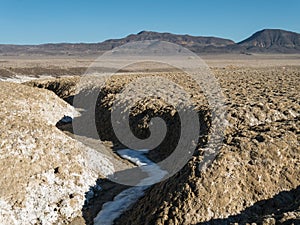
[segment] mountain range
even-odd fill
[[[277,29],[265,29],[255,33],[247,39],[237,43],[231,40],[217,37],[191,36],[192,35],[180,35],[169,33],[162,33],[150,31],[142,31],[136,34],[132,34],[120,39],[111,39],[97,43],[62,43],[52,44],[30,45],[16,45],[0,44],[0,55],[4,56],[15,55],[83,55],[98,54],[105,51],[113,49],[113,48],[132,41],[155,40],[165,41],[181,45],[198,54],[235,53],[249,54],[256,53],[286,53],[284,54],[300,53],[300,34],[295,32],[288,31]]]

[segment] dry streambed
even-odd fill
[[[151,97],[140,102],[132,108],[131,118],[130,118],[132,130],[135,135],[141,138],[145,138],[149,134],[148,123],[152,117],[159,116],[165,120],[168,128],[167,137],[157,149],[147,156],[155,161],[159,161],[168,155],[175,148],[179,137],[180,129],[180,124],[175,108],[161,100]],[[113,208],[110,211],[100,212],[95,220],[99,224],[111,224],[114,218],[114,214],[119,215],[122,211],[127,210],[135,198],[143,196],[143,191],[149,187],[126,188],[128,189],[122,192],[125,187],[118,184],[112,185],[108,180],[101,180],[102,186],[109,186],[114,194],[108,199],[104,190],[97,190],[93,189],[95,196],[89,203],[84,206],[83,211],[86,222],[91,223],[105,202],[103,199],[112,200],[112,197],[116,197],[113,205],[118,204],[120,208]],[[117,151],[120,149],[125,148],[114,135],[110,118],[113,103],[117,95],[125,85],[137,78],[146,76],[142,75],[126,75],[113,77],[101,91],[97,90],[100,94],[98,99],[96,111],[98,116],[96,120],[99,135],[102,140],[112,143],[112,150]],[[54,80],[39,80],[28,82],[27,85],[36,87],[49,89],[54,92],[59,96],[67,101],[75,94],[74,84],[79,81],[75,76],[73,79],[69,78],[62,78]],[[176,81],[181,81],[184,85],[186,89],[192,89],[196,86],[191,82],[183,83],[183,74],[179,73],[169,73],[159,74],[156,73],[152,74],[148,74],[149,77],[163,76]],[[208,121],[202,124],[209,123],[208,108],[200,104],[204,101],[201,92],[194,91],[194,99],[199,98],[198,105],[200,110],[199,117],[201,121]],[[153,167],[153,171],[150,171],[152,178],[161,179],[163,176],[156,177],[164,171]],[[68,132],[72,133],[72,128],[68,125],[63,125],[58,127]],[[86,95],[91,94],[90,91],[94,88],[87,88],[81,91]],[[204,135],[207,131],[207,124],[201,129]],[[122,101],[126,102],[126,98],[117,104],[123,104]],[[111,219],[104,215],[111,214]],[[84,137],[90,140],[94,137]],[[204,143],[206,137],[201,138]],[[173,97],[176,98],[176,93],[173,93]],[[120,197],[121,195],[121,202],[123,202],[120,207]],[[146,88],[147,84],[142,84],[146,86],[140,88]],[[113,185],[120,188],[112,187]],[[164,93],[166,95],[171,93]]]

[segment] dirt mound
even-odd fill
[[[24,85],[5,82],[0,82],[1,106],[0,115],[1,121],[0,132],[1,136],[0,149],[1,153],[0,162],[1,177],[0,182],[1,189],[0,194],[0,224],[66,224],[81,215],[81,209],[85,199],[85,194],[101,174],[112,173],[113,168],[105,156],[72,139],[56,128],[55,124],[65,115],[73,116],[77,113],[73,108],[50,91],[28,87]],[[96,159],[101,160],[96,163]]]

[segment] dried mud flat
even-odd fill
[[[141,199],[116,220],[114,224],[227,224],[234,223],[243,224],[247,223],[268,224],[298,224],[300,216],[300,166],[300,124],[299,120],[300,108],[299,101],[300,67],[285,65],[251,66],[239,65],[227,66],[221,65],[212,69],[222,89],[225,99],[228,125],[225,131],[225,138],[219,154],[208,169],[200,172],[198,168],[209,132],[210,118],[207,102],[197,87],[185,77],[175,73],[150,73],[146,75],[157,76],[168,77],[194,94],[193,101],[197,105],[201,121],[205,124],[204,134],[192,160],[179,172],[167,180],[152,186]],[[23,224],[33,223],[40,224],[90,224],[103,203],[103,192],[97,196],[84,208],[85,194],[110,167],[109,161],[113,158],[113,148],[110,155],[104,148],[101,156],[103,160],[102,168],[94,168],[86,152],[92,152],[91,148],[84,145],[54,126],[65,115],[75,113],[73,108],[61,99],[71,102],[72,95],[76,94],[74,87],[78,81],[79,77],[42,80],[37,80],[22,84],[14,84],[7,82],[1,82],[1,174],[7,175],[1,177],[1,196],[0,221],[4,224]],[[109,142],[117,149],[120,145],[113,135],[108,118],[113,100],[126,84],[141,76],[125,74],[113,78],[106,86],[101,96],[98,111],[102,116],[97,122],[104,129],[99,131],[100,137]],[[140,137],[147,135],[147,121],[150,117],[158,115],[168,120],[175,132],[178,126],[176,114],[170,106],[164,102],[158,102],[154,99],[147,99],[145,102],[138,104],[132,113],[133,132]],[[166,157],[174,144],[176,132],[170,134],[157,153],[149,156],[154,160]],[[111,198],[123,189],[111,186],[104,186]],[[68,126],[67,131],[73,130]]]

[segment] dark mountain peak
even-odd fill
[[[300,34],[299,34],[295,32],[288,31],[280,29],[265,29],[258,31],[252,35],[252,36],[247,39],[241,42],[244,42],[248,40],[248,39],[255,38],[265,38],[277,36],[287,36],[300,35]]]
[[[255,32],[258,33],[284,33],[295,34],[299,34],[295,32],[294,32],[281,29],[262,29],[262,30]]]
[[[138,31],[137,35],[140,35],[149,31],[143,30],[139,32]]]
[[[264,29],[255,33],[251,36],[238,44],[245,47],[249,48],[253,48],[268,49],[279,52],[286,51],[284,50],[290,49],[299,50],[300,48],[300,34],[295,32],[287,31],[279,29]]]
[[[156,32],[144,30],[141,31],[136,34],[139,35],[143,35],[151,33],[158,33]]]

